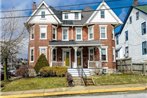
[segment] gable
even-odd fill
[[[94,24],[95,23],[102,23],[106,24],[104,23],[118,24],[122,24],[122,22],[110,8],[105,2],[102,2],[98,8],[97,8],[95,12],[94,10],[94,12],[91,16],[86,23]],[[100,10],[102,10],[102,8],[105,12],[105,18],[101,18],[100,15]]]
[[[32,24],[35,23],[52,23],[56,24],[61,23],[60,21],[54,13],[47,5],[44,1],[38,6],[38,7],[32,14],[27,21],[27,22]],[[43,20],[41,17],[41,12],[44,11],[45,11],[45,17]]]

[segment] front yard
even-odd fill
[[[25,78],[17,80],[10,82],[7,83],[2,90],[3,92],[8,91],[18,91],[27,90],[44,89],[56,88],[63,87],[67,87],[67,85],[66,78],[64,77],[49,77],[47,78]],[[128,84],[138,84],[136,83],[140,84],[147,83],[147,76],[137,75],[121,74],[120,75],[112,74],[113,75],[108,75],[94,76],[94,80],[97,86],[98,85],[111,85]]]

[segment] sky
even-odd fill
[[[29,15],[31,14],[32,4],[34,2],[36,2],[38,6],[39,4],[42,0],[0,0],[0,10],[4,11],[14,9],[18,10],[27,9],[31,9],[29,10],[24,11],[20,12],[17,13],[20,13],[20,15]],[[44,0],[47,4],[51,6],[52,6],[57,8],[55,9],[63,9],[61,10],[70,9],[82,9],[88,6],[89,6],[94,9],[96,9],[100,3],[96,3],[87,5],[77,6],[60,7],[57,7],[58,6],[73,5],[78,4],[89,3],[96,2],[100,2],[104,0]],[[110,7],[123,22],[124,20],[127,15],[129,7],[127,7],[133,5],[133,0],[105,0],[106,2]],[[28,39],[29,37],[25,40],[26,42],[24,43],[26,43],[21,51],[21,54],[19,56],[23,58],[27,58],[28,57],[27,55],[28,51],[27,53],[28,48],[27,47],[28,43]],[[146,4],[147,4],[147,0],[137,0],[139,1],[139,5]],[[116,34],[120,30],[121,26],[117,28],[115,30]],[[27,18],[24,18],[22,22],[22,23],[26,21]]]

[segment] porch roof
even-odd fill
[[[99,40],[83,41],[77,41],[72,40],[68,41],[49,41],[49,46],[100,46],[101,45]]]

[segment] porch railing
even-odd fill
[[[64,62],[62,61],[52,61],[52,66],[64,66]]]
[[[102,65],[100,61],[89,61],[88,59],[88,68],[102,68]]]

